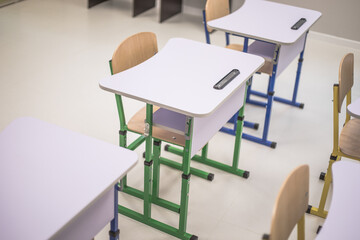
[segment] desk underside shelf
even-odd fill
[[[231,116],[243,106],[245,90],[245,84],[224,104],[224,107],[220,108],[208,117],[193,117],[194,124],[192,136],[191,156],[193,160],[234,174],[245,178],[249,178],[249,172],[244,170],[238,169],[238,157],[235,157],[232,166],[227,165],[211,159],[207,158],[207,147],[208,149],[207,141],[212,138],[226,122],[226,119]],[[185,134],[186,130],[186,115],[161,108],[155,112],[153,116],[153,122],[154,126],[166,129],[179,134]],[[166,144],[165,150],[181,156],[183,155],[183,151],[175,147]],[[173,161],[160,157],[161,163],[178,169],[180,168],[175,166],[174,165]],[[201,156],[195,154],[201,150]],[[213,175],[209,176],[213,178]]]

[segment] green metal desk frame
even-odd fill
[[[173,161],[160,156],[161,150],[161,140],[152,137],[153,115],[153,105],[146,103],[146,120],[145,122],[147,131],[127,146],[126,132],[130,129],[127,128],[123,107],[122,99],[120,95],[115,94],[120,124],[119,145],[132,150],[136,149],[139,145],[145,142],[144,181],[144,192],[127,185],[127,175],[119,182],[119,190],[143,200],[143,213],[140,213],[123,206],[119,205],[118,208],[119,213],[162,231],[180,239],[189,240],[195,240],[199,237],[186,232],[187,222],[189,191],[191,174],[204,178],[209,180],[209,173],[190,167],[193,126],[193,117],[186,117],[185,148],[182,150],[166,144],[166,150],[182,156],[182,164]],[[238,114],[236,135],[232,167],[208,158],[207,157],[208,144],[203,147],[201,156],[196,155],[191,159],[222,170],[245,178],[249,178],[249,172],[238,168],[238,163],[240,152],[240,148],[244,114],[244,104]],[[182,178],[180,204],[174,203],[159,197],[160,163],[182,171]],[[151,208],[152,204],[157,205],[179,214],[179,226],[176,228],[151,217]],[[112,73],[112,66],[110,60],[110,67]],[[246,98],[246,87],[244,97]]]

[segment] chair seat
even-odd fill
[[[258,72],[268,74],[270,76],[272,76],[273,68],[273,64],[271,59],[269,59],[265,58],[265,62],[264,65],[260,68]]]
[[[243,51],[243,45],[239,44],[230,44],[225,47],[227,48],[239,51]]]
[[[154,138],[178,145],[183,146],[185,146],[185,136],[156,126],[153,126],[153,130],[152,134]],[[146,111],[146,107],[144,107],[138,111],[129,121],[127,125],[129,130],[140,134],[144,134],[145,128]],[[160,107],[154,106],[153,108],[153,112],[156,112],[159,108]]]
[[[348,155],[358,158],[360,158],[360,119],[352,119],[346,123],[341,132],[340,135],[339,143],[340,151]]]
[[[258,70],[258,72],[267,74],[272,77],[273,65],[272,59],[267,59],[269,58],[264,57],[265,61],[264,65]],[[235,50],[239,51],[243,51],[243,45],[239,44],[230,44],[226,46],[226,48]]]

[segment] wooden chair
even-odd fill
[[[155,55],[158,51],[156,35],[150,32],[142,32],[126,38],[117,48],[114,53],[110,62],[111,73],[115,74],[133,67],[141,63]],[[126,123],[122,98],[120,95],[116,95],[116,99],[120,122],[120,146],[127,147],[133,150],[144,141],[145,137],[141,137],[131,145],[127,146],[126,141],[126,130],[140,134],[144,134],[145,130],[146,107],[142,108],[131,118],[127,124]],[[162,139],[177,145],[184,146],[185,144],[185,139],[182,135],[168,131],[154,126],[153,133],[154,138]],[[159,108],[155,106],[153,107],[155,113]]]
[[[215,30],[207,26],[207,21],[209,21],[226,16],[230,13],[229,0],[207,0],[205,7],[205,10],[203,11],[204,25],[207,43],[210,44],[210,38],[209,34],[213,32]],[[243,51],[243,45],[239,44],[229,44],[229,33],[225,33],[226,39],[226,47],[232,49],[240,51]]]
[[[290,234],[297,223],[297,234],[299,240],[303,240],[305,233],[305,213],[307,209],[309,196],[309,165],[301,165],[292,171],[284,182],[277,197],[273,211],[270,234],[264,234],[262,239],[273,240],[287,240]]]
[[[321,172],[320,179],[325,181],[320,201],[318,209],[309,205],[308,213],[310,213],[321,217],[326,218],[328,212],[324,210],[330,185],[332,181],[332,172],[331,170],[333,162],[341,160],[341,157],[349,158],[360,161],[360,119],[352,118],[347,112],[346,115],[345,122],[339,136],[339,115],[341,111],[342,104],[346,96],[346,107],[351,103],[351,89],[353,85],[354,71],[354,56],[352,53],[348,53],[342,58],[339,69],[339,83],[333,85],[333,148],[326,174]]]

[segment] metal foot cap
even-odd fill
[[[309,213],[310,215],[311,211],[312,205],[308,205],[308,207],[306,213]]]
[[[246,171],[244,172],[242,177],[246,179],[249,178],[250,172],[248,171]]]
[[[207,177],[208,180],[211,181],[214,179],[214,174],[213,173],[209,173]]]

